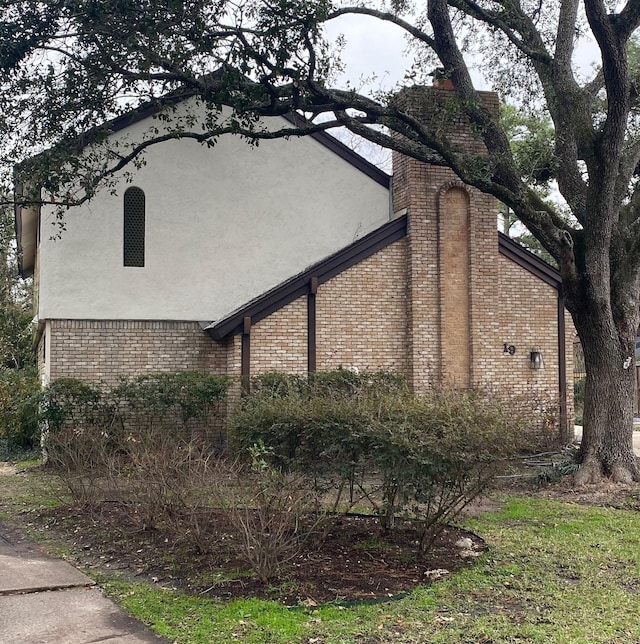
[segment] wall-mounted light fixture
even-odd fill
[[[530,367],[535,370],[544,369],[544,364],[542,354],[540,350],[533,350],[530,354]]]

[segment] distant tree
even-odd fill
[[[554,134],[553,125],[548,115],[537,112],[525,113],[517,110],[515,106],[503,102],[500,114],[501,124],[509,140],[514,159],[524,180],[537,191],[541,199],[553,201],[550,195],[554,173],[552,169],[555,162],[553,143]],[[513,210],[501,203],[499,209],[501,221],[501,231],[550,264],[557,267],[557,263],[553,257],[543,246],[539,240],[526,229]]]
[[[147,146],[180,135],[211,145],[220,134],[235,133],[253,141],[295,135],[342,126],[371,141],[423,161],[452,168],[462,181],[504,202],[560,266],[566,303],[583,344],[586,369],[584,428],[578,482],[598,481],[604,475],[619,481],[640,480],[640,472],[632,447],[635,336],[640,322],[640,191],[636,189],[640,172],[640,76],[631,56],[638,46],[630,39],[640,25],[640,1],[586,0],[423,0],[360,1],[351,6],[327,0],[149,0],[109,2],[105,0],[6,0],[0,6],[0,132],[18,134],[12,155],[41,150],[44,141],[58,144],[22,170],[64,207],[91,197],[99,185],[134,162]],[[487,152],[468,155],[435,120],[421,123],[390,94],[371,96],[348,87],[332,87],[332,77],[341,62],[322,36],[323,23],[345,16],[382,21],[403,29],[414,46],[414,80],[423,82],[436,64],[453,84],[451,111],[467,120]],[[472,84],[467,61],[477,55],[493,88],[532,118],[547,114],[553,124],[544,136],[521,140],[531,162],[527,168],[517,147],[512,149],[504,125],[487,110]],[[157,124],[137,141],[106,141],[108,127],[98,126],[107,117],[121,115],[145,101]],[[584,80],[574,65],[577,42],[590,36],[598,47],[598,60],[591,77]],[[314,119],[276,131],[266,130],[259,117],[295,111]],[[538,194],[536,182],[554,179],[571,217]],[[189,111],[173,109],[178,98],[196,97],[203,107]],[[87,141],[93,142],[92,153],[77,154]]]
[[[34,365],[34,356],[32,348],[32,338],[31,321],[33,316],[30,280],[24,280],[19,277],[16,253],[15,238],[13,227],[13,215],[8,207],[0,207],[0,369],[19,369]]]

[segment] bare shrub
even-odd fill
[[[172,529],[178,536],[189,541],[202,553],[214,551],[217,541],[232,536],[219,533],[218,518],[221,513],[228,514],[227,508],[231,507],[237,498],[238,476],[242,466],[237,460],[215,452],[206,452],[196,445],[189,454],[188,469],[181,492],[181,506],[165,518]]]
[[[105,499],[118,500],[131,510],[132,515],[144,529],[153,529],[162,518],[175,512],[183,503],[194,463],[212,450],[207,427],[219,428],[227,384],[226,378],[196,373],[180,373],[149,376],[123,381],[114,389],[70,379],[55,381],[43,394],[41,418],[47,429],[45,437],[49,461],[70,489],[74,500],[81,503]]]
[[[325,512],[318,512],[318,507],[309,478],[302,474],[286,473],[272,464],[273,451],[261,442],[249,448],[251,462],[238,472],[237,494],[226,506],[239,543],[240,553],[264,584],[276,576],[281,567],[299,554],[312,535],[316,534],[326,517]]]
[[[41,421],[43,425],[43,446],[47,464],[55,470],[68,488],[74,501],[84,505],[99,501],[102,497],[104,480],[112,452],[119,441],[114,434],[114,407],[106,397],[101,387],[71,379],[61,379],[52,384],[43,394],[41,404]]]

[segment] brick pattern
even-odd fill
[[[227,395],[227,405],[228,417],[232,414],[234,410],[239,403],[241,398],[241,350],[242,338],[239,333],[228,338],[225,349],[224,363],[225,373],[231,380]]]
[[[500,257],[497,279],[503,304],[496,312],[500,335],[496,335],[493,349],[481,361],[486,383],[513,394],[532,396],[557,396],[559,389],[558,371],[557,292],[505,257]],[[568,416],[573,417],[573,362],[572,339],[576,335],[569,314],[566,314],[566,363]],[[537,349],[542,352],[545,369],[533,370],[530,366],[530,352]],[[504,352],[503,347],[505,343],[517,347],[513,355]]]
[[[307,297],[302,297],[282,308],[253,326],[251,330],[251,371],[252,375],[273,371],[278,371],[292,373],[306,373],[308,368],[307,333]]]
[[[345,271],[319,287],[317,295],[317,370],[328,370],[352,366],[362,370],[387,370],[405,374],[408,370],[407,357],[407,312],[406,308],[407,286],[406,239],[393,243],[355,266]]]
[[[123,320],[106,321],[90,320],[51,320],[49,327],[50,340],[49,373],[51,381],[64,376],[115,384],[121,376],[133,377],[141,374],[193,370],[215,373],[226,373],[226,345],[215,343],[207,336],[196,322]]]
[[[408,360],[408,376],[411,385],[416,392],[422,392],[438,384],[441,379],[441,344],[439,305],[440,297],[438,279],[439,263],[437,243],[438,233],[438,223],[436,215],[438,208],[438,187],[452,178],[449,170],[421,164],[401,155],[393,153],[394,172],[393,187],[394,211],[407,210],[408,217],[407,284],[407,321],[410,331],[407,338]]]
[[[485,386],[486,378],[482,357],[493,353],[494,338],[499,329],[496,313],[503,307],[508,309],[512,304],[501,294],[497,278],[500,257],[498,247],[497,222],[497,204],[495,198],[475,190],[470,190],[472,201],[470,221],[471,252],[470,263],[472,344],[471,349],[471,386]],[[526,273],[524,269],[516,267],[519,272]],[[555,302],[555,291],[552,296]]]
[[[449,386],[469,388],[471,371],[470,280],[470,241],[469,198],[466,191],[454,186],[445,192],[441,201],[445,215],[439,221],[440,265],[439,269],[442,346],[442,365],[443,383]]]
[[[399,240],[320,286],[316,296],[316,354],[318,370],[336,369],[340,366],[355,366],[362,370],[388,370],[407,374],[406,263],[406,240]],[[303,296],[253,326],[251,330],[251,375],[272,371],[306,373],[308,354],[307,297]]]
[[[495,199],[461,183],[450,170],[427,165],[394,153],[393,206],[395,212],[406,211],[408,216],[408,263],[409,373],[413,389],[418,392],[444,384],[488,388],[507,394],[558,396],[557,292],[499,253],[496,226],[497,209]],[[400,102],[411,105],[418,116],[433,127],[446,129],[452,142],[478,153],[484,152],[482,141],[475,137],[462,118],[446,102],[452,95],[445,90],[416,89],[402,92]],[[572,419],[572,360],[569,342],[567,354],[568,416]],[[546,369],[537,371],[530,369],[529,356],[532,349],[542,350]],[[484,93],[480,98],[491,111],[498,111],[497,97]],[[516,353],[513,357],[502,351],[504,342],[516,345]],[[567,338],[572,337],[572,330],[567,328]]]
[[[566,362],[566,381],[565,385],[567,394],[566,399],[566,408],[568,423],[568,430],[573,437],[573,424],[575,415],[574,392],[574,362],[573,343],[577,336],[573,322],[569,313],[565,310],[565,319],[566,323],[565,332]]]

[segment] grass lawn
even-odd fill
[[[212,642],[291,643],[442,642],[554,642],[571,644],[605,642],[640,642],[640,522],[635,511],[583,506],[533,498],[509,498],[504,509],[469,522],[469,527],[484,537],[491,548],[474,567],[393,601],[364,605],[287,608],[274,603],[253,600],[220,603],[143,586],[119,583],[105,583],[106,590],[127,610],[170,639],[180,643]]]
[[[285,607],[277,603],[253,599],[225,602],[183,595],[154,586],[126,583],[115,577],[98,579],[103,588],[129,612],[177,644],[230,642],[314,644],[412,642],[434,643],[481,642],[640,643],[640,523],[637,511],[588,506],[532,497],[508,497],[503,509],[466,522],[466,526],[484,538],[490,547],[473,568],[446,577],[428,587],[421,587],[405,597],[368,604]],[[55,503],[62,493],[50,473],[37,472],[0,477],[0,517],[17,520],[37,534],[43,528],[33,519],[39,508]]]

